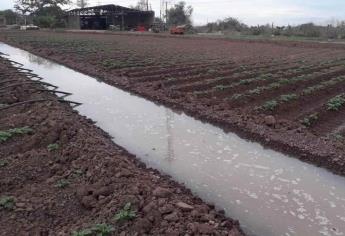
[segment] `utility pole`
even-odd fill
[[[124,31],[124,12],[122,9],[121,16],[121,31]]]
[[[166,15],[166,25],[168,22],[168,3],[166,0],[166,9],[165,7]]]
[[[77,6],[81,8],[85,8],[88,4],[87,5],[87,0],[77,0],[76,3]]]
[[[160,0],[160,18],[163,23],[163,16],[164,12],[163,14],[164,8],[164,0]]]
[[[160,0],[160,18],[162,21],[163,22],[167,23],[168,7],[169,0]]]

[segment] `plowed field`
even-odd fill
[[[213,123],[248,139],[259,142],[271,148],[279,150],[315,164],[324,166],[337,173],[345,174],[345,154],[344,150],[345,136],[345,45],[295,42],[272,42],[238,41],[206,39],[106,34],[35,32],[2,32],[0,34],[0,40],[61,63],[75,69],[99,78],[105,82],[140,95],[149,99],[183,111],[195,117]]]

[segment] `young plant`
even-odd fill
[[[22,135],[31,133],[34,131],[31,128],[27,127],[23,127],[21,128],[17,128],[11,129],[4,131],[0,131],[0,143],[4,142],[12,138],[13,136],[18,135]]]
[[[93,233],[92,233],[91,229],[83,229],[85,230],[77,231],[74,232],[73,231],[72,236],[92,236]]]
[[[268,101],[263,104],[262,107],[265,111],[272,111],[278,106],[278,102],[275,100],[270,100],[272,101]]]
[[[301,119],[301,123],[307,127],[310,127],[314,122],[318,120],[319,116],[319,114],[318,113],[314,113],[306,117],[302,120]]]
[[[345,103],[345,94],[340,94],[342,95],[339,95],[329,100],[327,104],[326,103],[327,107],[327,110],[336,111],[338,111]]]
[[[261,89],[260,88],[256,88],[256,89],[249,90],[248,93],[251,94],[260,94],[261,93]]]
[[[332,134],[332,138],[338,141],[344,141],[345,139],[345,137],[341,134],[337,133],[333,133],[335,134]]]
[[[59,144],[55,143],[53,144],[49,144],[47,147],[48,151],[51,152],[59,149]]]
[[[73,231],[72,236],[107,236],[111,235],[111,234],[115,229],[111,225],[103,224],[98,224],[89,229],[85,229],[80,231],[74,232]]]
[[[127,203],[124,207],[124,208],[119,211],[115,216],[115,220],[118,221],[125,221],[130,220],[136,217],[136,213],[135,211],[131,209],[131,203]]]
[[[12,197],[4,196],[0,198],[0,210],[2,209],[9,210],[13,210],[15,203],[15,199]]]
[[[74,175],[79,177],[83,175],[84,173],[84,171],[80,169],[76,169],[78,170],[74,170],[73,173]]]
[[[292,100],[296,100],[298,97],[298,95],[294,94],[285,94],[287,95],[282,95],[280,96],[280,100],[283,102],[288,102]]]
[[[4,167],[8,165],[10,163],[6,160],[0,160],[0,167]]]
[[[206,72],[209,74],[213,74],[216,73],[216,70],[214,69],[210,69]]]
[[[242,94],[235,94],[230,98],[233,100],[237,100],[245,96]]]
[[[62,179],[60,180],[59,180],[55,186],[55,187],[63,189],[64,188],[68,187],[70,184],[70,182],[68,180]]]
[[[226,89],[228,87],[224,85],[218,85],[214,87],[216,90],[221,90],[222,91]]]

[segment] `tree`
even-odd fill
[[[81,8],[85,8],[88,4],[87,0],[77,0],[76,3],[77,6]]]
[[[208,23],[206,26],[207,28],[207,32],[223,31],[228,32],[240,32],[248,28],[245,24],[241,23],[238,19],[232,17],[228,17],[223,20],[219,20],[217,21],[212,23]]]
[[[34,16],[33,20],[34,24],[44,28],[48,28],[65,27],[64,11],[58,6],[48,6],[40,9],[36,11],[33,15]]]
[[[9,9],[8,10],[0,11],[0,15],[3,15],[4,16],[6,20],[6,24],[10,25],[12,24],[16,24],[18,15],[13,10]]]
[[[24,15],[29,14],[35,13],[37,11],[45,7],[60,7],[62,6],[70,3],[70,0],[15,0],[15,3],[14,8],[18,11]]]
[[[182,1],[174,5],[174,7],[170,8],[167,13],[167,23],[170,25],[176,25],[191,24],[191,17],[193,12],[193,8],[190,6],[186,6],[186,3]]]
[[[319,27],[312,23],[305,23],[307,24],[302,24],[298,26],[298,28],[300,32],[301,36],[310,37],[319,37],[321,34]]]
[[[131,8],[143,11],[145,11],[149,10],[149,8],[148,1],[146,0],[140,0],[138,1],[136,6],[131,6]]]

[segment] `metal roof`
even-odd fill
[[[107,4],[109,5],[102,5],[90,7],[80,8],[75,9],[68,11],[68,13],[73,14],[87,14],[87,15],[95,13],[109,14],[114,13],[128,12],[147,13],[152,13],[152,11],[143,11],[135,9],[125,7],[117,5],[111,4]]]

